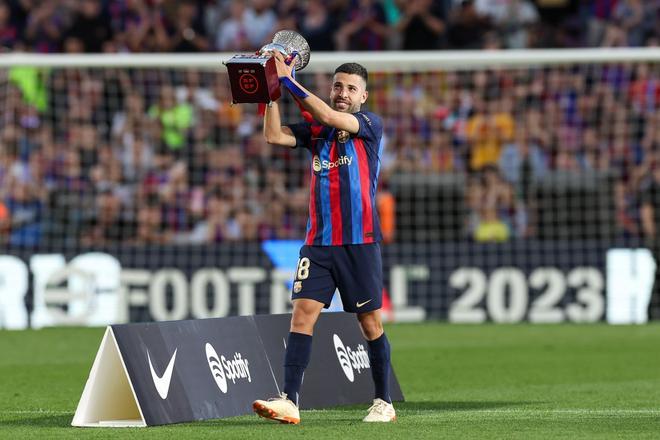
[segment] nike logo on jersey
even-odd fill
[[[361,303],[359,302],[356,303],[356,307],[359,308],[372,301],[372,299],[370,299],[366,301]]]
[[[176,349],[170,360],[164,373],[159,377],[156,373],[154,368],[152,364],[148,350],[147,349],[148,360],[152,378],[157,391],[160,397],[164,400],[167,398],[171,381],[176,355],[178,349]]]

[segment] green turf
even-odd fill
[[[393,424],[365,424],[361,422],[366,408],[355,407],[303,412],[301,426],[273,424],[252,416],[152,428],[111,429],[72,429],[69,425],[103,333],[102,329],[54,329],[20,332],[0,332],[0,438],[181,438],[230,438],[253,439],[281,438],[334,439],[370,438],[381,433],[389,438],[469,439],[474,438],[532,439],[563,438],[660,438],[660,326],[558,325],[466,326],[430,323],[389,325],[387,329],[393,348],[393,362],[407,401],[396,406],[399,420]]]

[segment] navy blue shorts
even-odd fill
[[[324,304],[325,308],[329,307],[336,288],[340,293],[344,311],[354,313],[361,313],[379,309],[382,305],[382,261],[379,243],[336,246],[313,246],[305,245],[301,247],[299,260],[293,285],[292,300],[306,298],[315,300]]]

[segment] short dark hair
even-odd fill
[[[359,76],[363,78],[366,85],[368,82],[368,74],[367,69],[363,66],[357,63],[345,63],[337,67],[334,73],[341,73],[354,74]]]

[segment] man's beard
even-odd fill
[[[359,105],[353,104],[347,101],[343,101],[339,104],[347,104],[345,108],[339,108],[337,104],[338,104],[338,103],[335,99],[332,104],[333,104],[333,109],[337,111],[349,113],[354,113],[358,111],[359,111]]]

